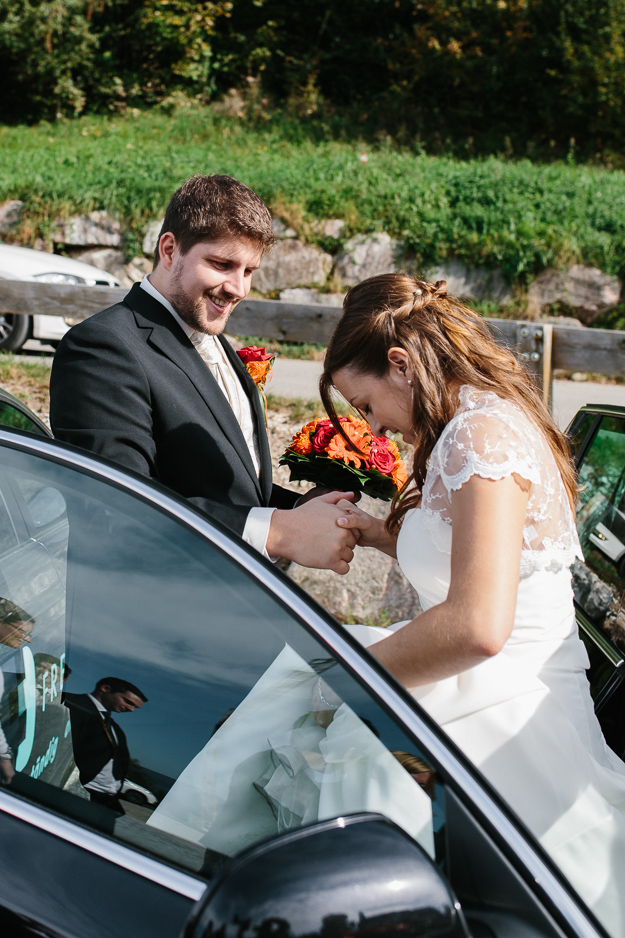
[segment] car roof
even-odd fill
[[[108,272],[74,259],[55,254],[0,242],[0,278],[14,280],[30,280],[39,275],[50,273],[63,273],[80,277],[92,284],[98,281],[107,283],[113,286],[119,286],[118,280]]]

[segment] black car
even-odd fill
[[[0,729],[15,772],[0,792],[0,935],[123,938],[173,936],[225,938],[360,938],[381,936],[472,936],[476,938],[598,936],[606,933],[520,821],[422,709],[335,620],[259,554],[163,488],[47,437],[36,422],[30,429],[0,429],[0,619],[20,623],[0,640]],[[581,623],[593,657],[592,679],[601,718],[615,748],[623,753],[621,609],[623,583],[619,558],[604,550],[598,532],[616,532],[615,512],[621,510],[619,474],[625,466],[625,416],[614,409],[586,408],[572,426],[584,483],[579,523],[588,558],[574,573]],[[140,709],[115,716],[126,736],[131,759],[129,778],[155,795],[155,804],[125,804],[122,815],[88,799],[78,778],[64,693],[87,694],[107,675],[130,681],[148,698]],[[353,766],[352,782],[323,804],[308,783],[328,768],[320,763],[319,715],[344,701],[354,730],[351,748],[340,756]],[[315,696],[297,727],[299,745],[275,737],[274,718],[281,705],[274,686],[263,698],[263,679],[288,655],[288,681],[309,681]],[[359,767],[374,752],[387,780],[374,807],[358,785]],[[272,785],[302,779],[288,811]],[[231,770],[252,731],[258,743],[239,775]],[[194,787],[187,781],[194,774],[212,783]]]

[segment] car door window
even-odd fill
[[[577,515],[577,525],[585,560],[576,564],[573,578],[576,600],[585,615],[625,652],[625,615],[623,609],[623,594],[625,587],[625,423],[620,417],[606,416],[602,420],[579,471],[580,494]]]
[[[0,451],[4,472],[28,499],[44,492],[50,504],[66,506],[63,522],[66,540],[66,573],[41,584],[39,603],[14,642],[4,645],[1,721],[16,771],[7,789],[202,876],[211,876],[224,860],[254,843],[319,819],[365,810],[382,811],[441,859],[443,817],[440,781],[426,756],[350,672],[279,601],[222,551],[155,507],[116,487],[57,463],[8,449]],[[18,605],[15,590],[6,600]]]
[[[45,435],[43,429],[32,419],[25,413],[12,404],[4,400],[0,400],[0,425],[27,431],[40,435]]]
[[[6,551],[16,546],[17,542],[17,538],[14,526],[12,521],[2,492],[0,490],[0,555]]]

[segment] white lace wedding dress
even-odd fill
[[[570,566],[581,554],[572,512],[555,461],[541,433],[513,403],[466,386],[460,390],[460,407],[436,444],[430,458],[421,505],[406,516],[398,539],[397,556],[402,570],[417,591],[424,610],[444,600],[449,588],[452,532],[450,510],[452,495],[473,475],[496,480],[515,473],[532,483],[524,530],[517,604],[512,634],[499,654],[456,676],[416,689],[414,696],[485,775],[527,825],[612,935],[625,935],[625,765],[606,745],[594,713],[585,672],[589,662],[575,624]]]

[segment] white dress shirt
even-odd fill
[[[172,305],[152,284],[147,274],[141,283],[142,288],[168,310],[196,348],[200,356],[210,369],[226,399],[232,408],[235,417],[240,426],[257,474],[260,475],[260,455],[253,414],[249,399],[221,344],[216,337],[197,332],[182,320]],[[242,535],[243,540],[267,557],[266,545],[272,516],[274,508],[252,507],[249,512]]]
[[[94,778],[83,786],[87,789],[111,795],[118,794],[122,786],[122,781],[115,778],[113,774],[113,758],[111,758]],[[89,698],[97,708],[103,721],[107,711],[101,702],[88,693]],[[117,744],[117,737],[112,725],[109,730],[116,744]]]

